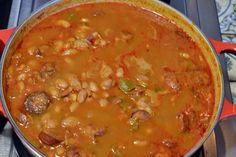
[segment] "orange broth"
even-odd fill
[[[47,156],[90,157],[132,157],[161,157],[182,156],[194,146],[208,128],[214,105],[214,86],[210,69],[199,48],[184,31],[163,16],[149,11],[124,4],[114,3],[98,3],[81,5],[77,7],[67,9],[48,17],[38,24],[25,36],[13,55],[5,75],[7,82],[7,99],[10,111],[24,135],[32,144]]]

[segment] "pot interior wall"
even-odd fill
[[[3,96],[5,97],[4,92],[5,94],[5,86],[6,82],[4,77],[3,79],[3,74],[6,69],[9,62],[10,57],[16,48],[20,43],[21,39],[29,32],[30,29],[36,25],[42,20],[50,15],[60,11],[66,8],[72,7],[78,5],[82,3],[107,2],[107,1],[112,2],[120,2],[124,3],[124,2],[150,10],[154,11],[161,15],[166,17],[169,19],[181,28],[198,44],[202,51],[204,56],[209,64],[211,69],[215,86],[215,104],[214,113],[211,120],[209,128],[204,137],[197,143],[195,149],[194,147],[190,153],[200,146],[209,135],[217,121],[219,115],[221,110],[221,106],[223,93],[223,81],[221,69],[218,61],[213,49],[205,37],[193,23],[186,19],[183,15],[179,13],[175,10],[157,0],[149,0],[151,1],[141,0],[138,1],[134,0],[75,0],[64,0],[60,1],[52,2],[50,6],[43,9],[37,12],[28,20],[21,25],[13,35],[11,39],[4,52],[2,63],[3,63],[2,78]],[[7,110],[6,104],[4,109]],[[13,119],[11,123],[14,123]]]

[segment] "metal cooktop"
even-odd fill
[[[184,14],[196,24],[204,33],[208,38],[213,38],[217,40],[221,40],[220,28],[219,27],[217,12],[215,2],[215,0],[161,0],[164,1]],[[231,118],[222,122],[216,126],[215,130],[209,138],[204,144],[192,157],[224,157],[222,156],[232,157],[236,156],[236,137],[236,120],[233,119],[235,118]],[[40,7],[44,4],[50,0],[0,0],[0,8],[1,12],[0,17],[0,28],[7,28],[14,27],[22,23],[29,15]],[[0,117],[0,157],[18,157],[16,156],[25,157],[31,157],[30,153],[26,150],[12,130],[12,128],[4,117]],[[232,96],[231,98],[230,88],[228,80],[228,76],[224,59],[224,55],[219,56],[220,60],[223,67],[225,82],[225,94],[228,99],[232,102]]]

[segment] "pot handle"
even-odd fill
[[[0,30],[0,53],[2,53],[5,45],[7,42],[12,33],[15,29],[16,28],[8,28],[10,29],[6,29]],[[5,113],[3,109],[3,107],[1,101],[0,102],[0,114],[5,115]]]
[[[235,55],[236,55],[236,44],[224,43],[220,41],[217,41],[213,39],[210,39],[211,44],[212,44],[215,49],[217,53],[217,54],[221,55],[220,54],[224,53],[224,51],[230,52],[231,53]],[[221,115],[220,116],[220,120],[224,119],[228,117],[235,116],[236,114],[236,105],[232,104],[229,100],[226,99],[228,98],[224,98],[223,106]]]

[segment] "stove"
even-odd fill
[[[213,38],[217,40],[221,40],[220,28],[219,25],[216,7],[215,0],[162,0],[178,10],[184,14],[196,24],[205,34],[209,38]],[[226,156],[227,152],[233,156],[235,156],[236,152],[230,150],[231,146],[236,145],[236,138],[231,134],[236,134],[236,126],[234,118],[231,118],[227,120],[222,122],[217,125],[214,131],[208,139],[204,144],[192,157],[217,157]],[[0,0],[0,8],[1,12],[0,17],[0,28],[7,28],[14,27],[20,24],[33,12],[49,1],[50,0]],[[32,155],[28,152],[12,129],[6,118],[0,116],[0,157],[31,157]],[[222,54],[219,58],[223,68],[224,77],[225,81],[225,94],[228,100],[232,102],[232,97],[230,91],[230,89],[224,56]]]

